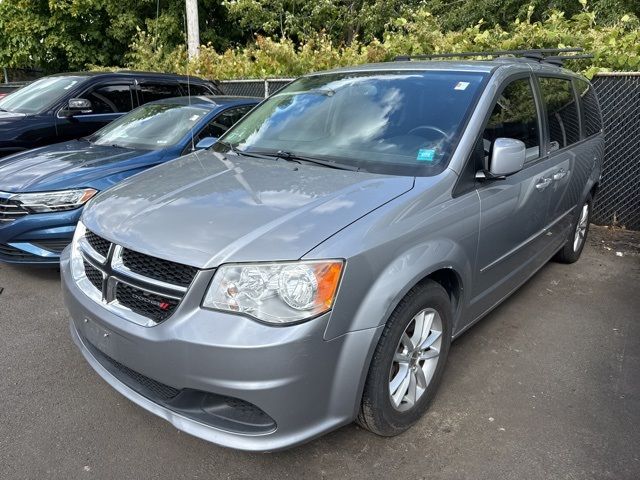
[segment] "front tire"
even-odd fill
[[[392,436],[400,434],[419,420],[427,409],[434,397],[442,376],[451,342],[452,306],[448,293],[439,283],[429,280],[413,288],[400,302],[388,320],[375,351],[365,384],[361,406],[357,421],[363,428],[382,436]]]
[[[574,263],[579,259],[586,242],[589,229],[593,201],[591,195],[589,194],[579,211],[568,239],[563,248],[555,255],[554,260],[561,263],[569,264]]]

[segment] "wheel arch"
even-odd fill
[[[397,296],[392,306],[385,315],[384,320],[377,328],[375,339],[371,344],[364,363],[358,386],[356,400],[354,403],[352,416],[355,418],[359,410],[364,390],[365,382],[373,359],[373,355],[375,351],[383,330],[391,315],[403,298],[414,288],[428,281],[433,281],[441,285],[447,292],[452,301],[452,312],[453,324],[451,328],[452,335],[454,336],[460,315],[462,311],[464,286],[464,282],[463,277],[459,270],[450,265],[443,264],[425,270],[422,275],[404,289],[402,295]]]

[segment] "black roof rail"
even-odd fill
[[[542,60],[543,62],[558,66],[563,66],[565,60],[572,60],[587,59],[594,58],[593,54],[577,54],[579,55],[557,56],[552,56],[546,57]]]
[[[552,48],[509,50],[485,51],[432,54],[406,55],[395,56],[395,61],[425,60],[451,58],[478,57],[484,56],[497,58],[506,55],[512,55],[522,57],[529,59],[561,66],[563,61],[568,59],[591,58],[594,56],[587,54],[562,56],[558,55],[548,55],[548,54],[571,53],[582,52],[585,50],[580,47],[571,47],[569,48]]]

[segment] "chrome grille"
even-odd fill
[[[199,272],[197,268],[161,259],[125,249],[87,230],[80,242],[80,250],[84,258],[85,278],[77,283],[91,298],[104,304],[107,308],[136,323],[146,326],[153,326],[166,320],[176,311],[187,291],[187,287]]]
[[[29,214],[28,210],[24,209],[19,203],[11,199],[12,194],[0,192],[0,224],[5,223],[11,222],[21,217]]]

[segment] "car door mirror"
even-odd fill
[[[216,137],[206,137],[202,139],[195,145],[194,151],[195,150],[201,150],[209,148],[215,144],[218,140],[218,138]]]
[[[526,145],[520,140],[509,138],[497,138],[493,143],[491,150],[491,154],[489,168],[489,174],[494,177],[502,177],[513,174],[523,169],[526,158]]]
[[[93,110],[91,101],[86,99],[80,98],[73,98],[68,101],[67,107],[65,110],[65,114],[68,116],[73,116],[77,114],[87,114],[92,113]]]

